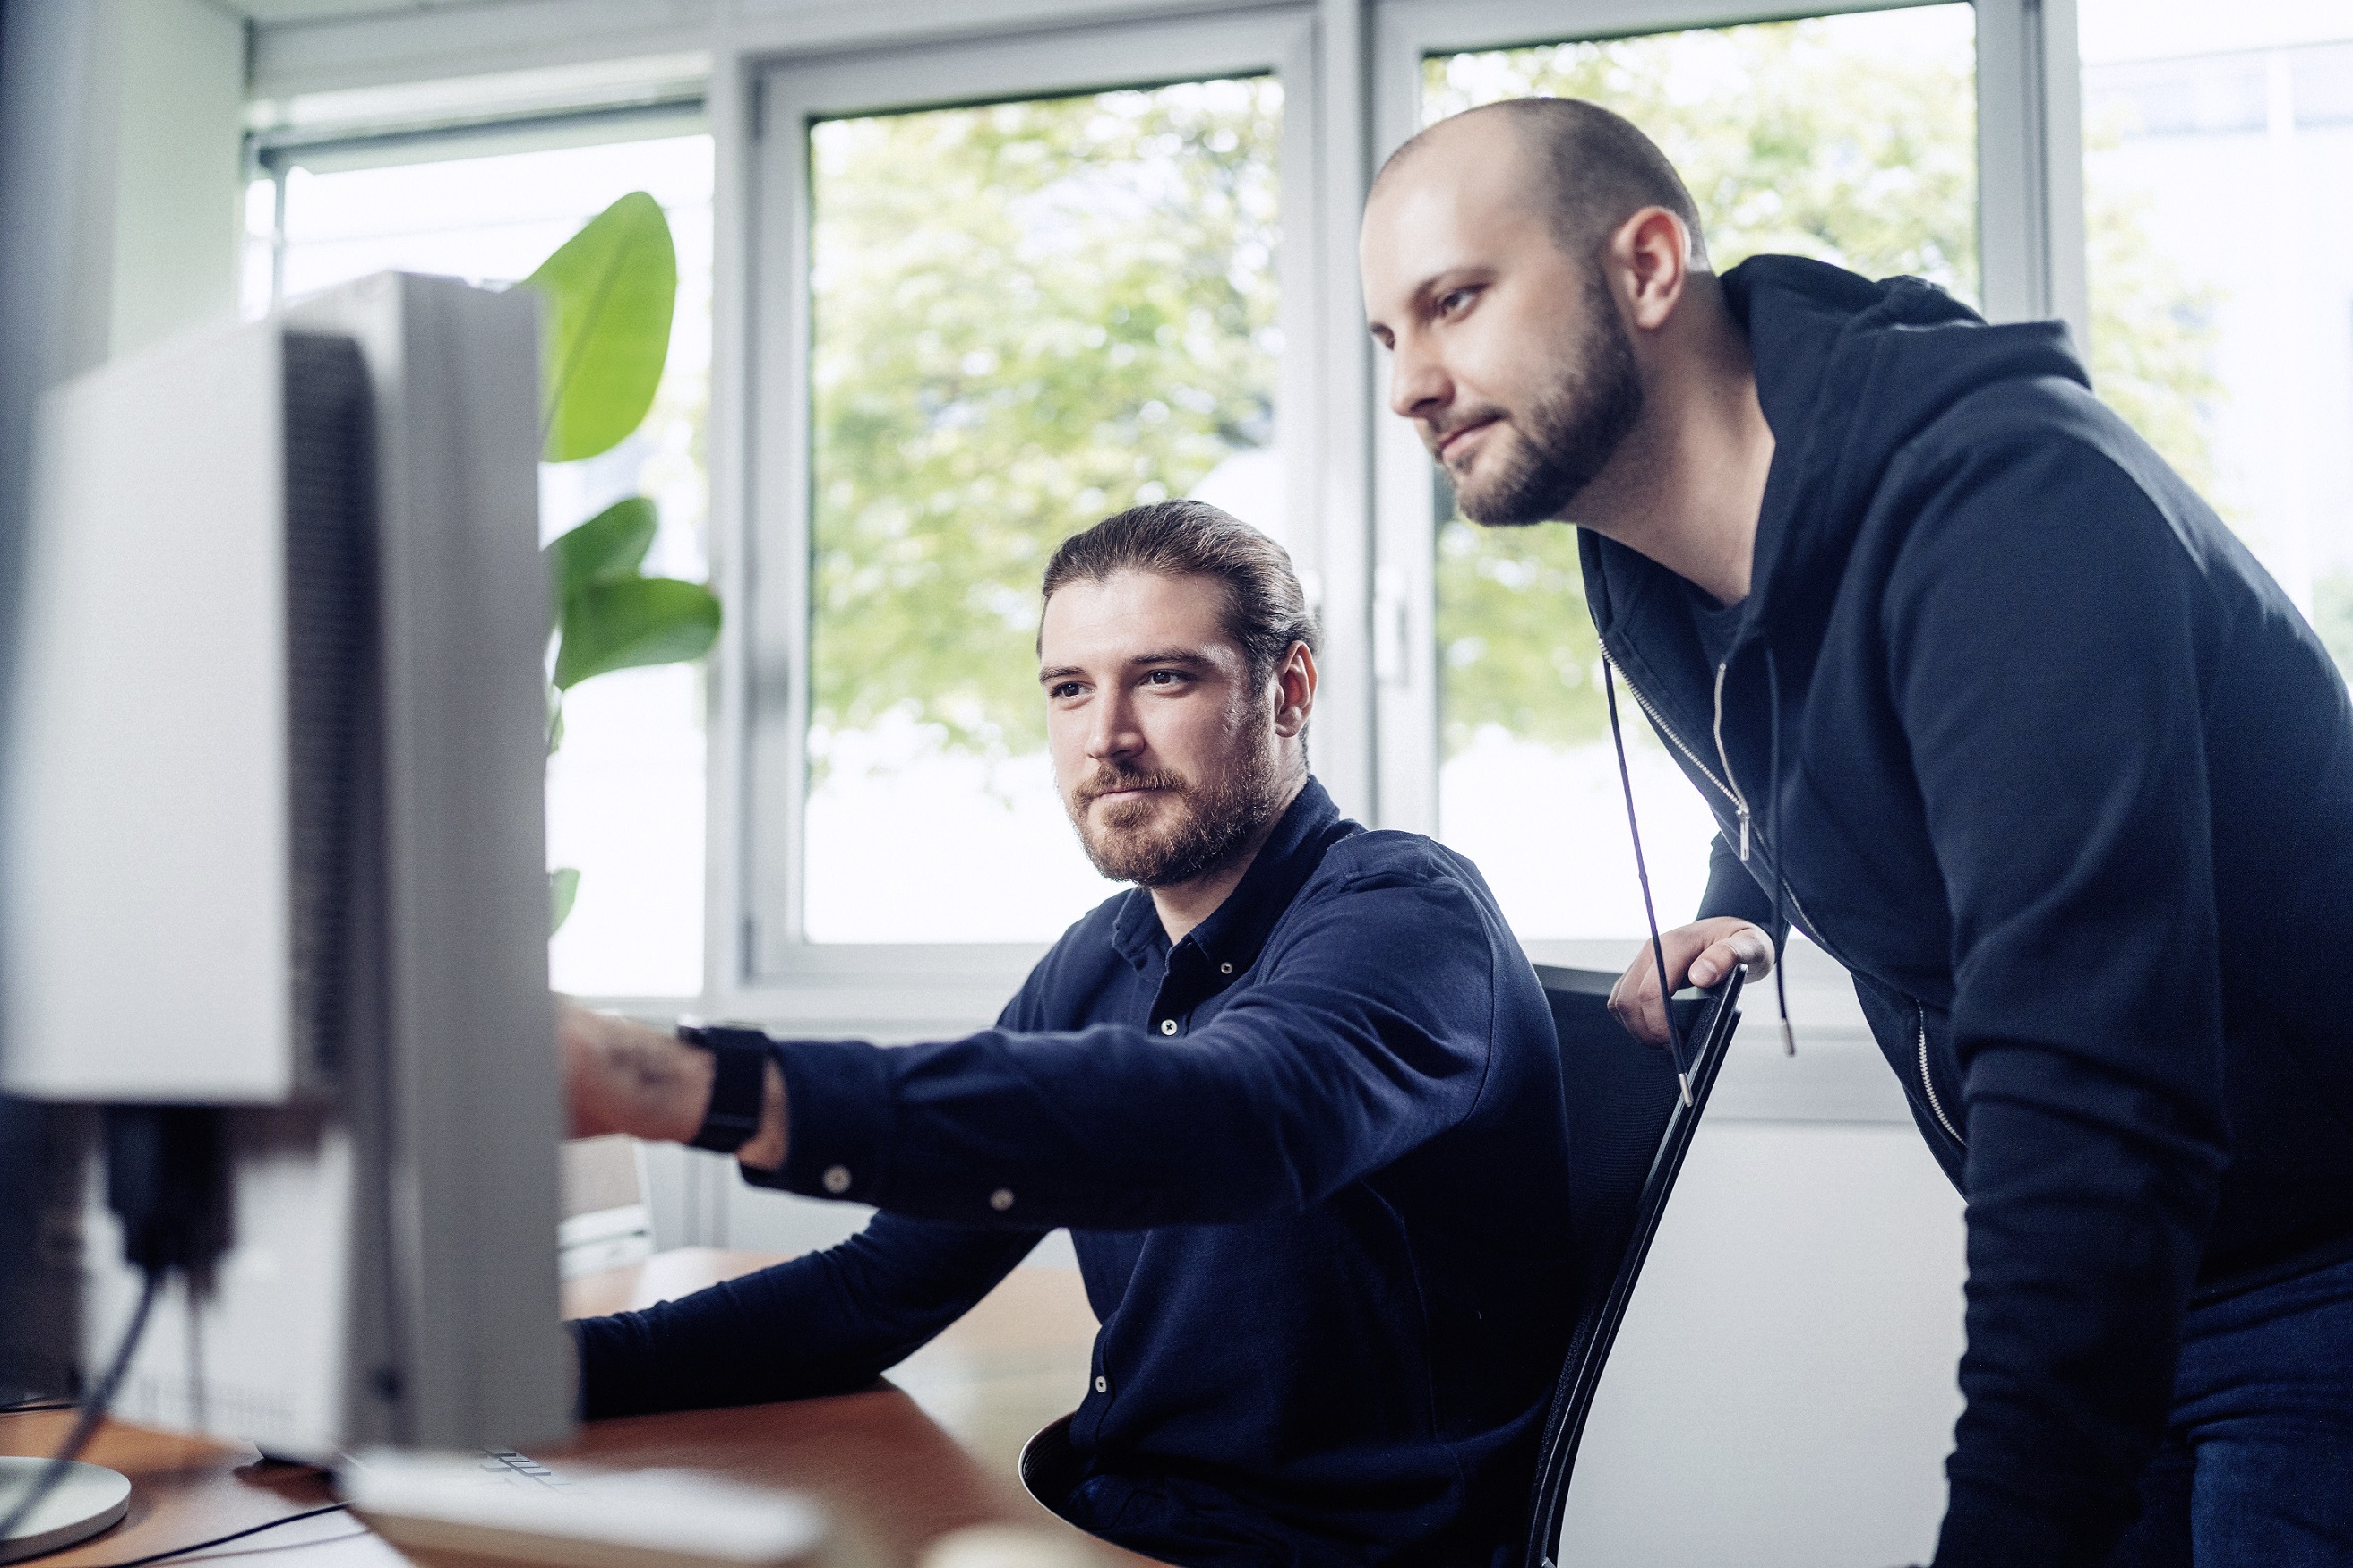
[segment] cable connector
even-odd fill
[[[230,1171],[225,1110],[217,1107],[180,1105],[115,1105],[105,1108],[104,1131],[109,1205],[121,1222],[125,1261],[150,1274],[177,1270],[193,1281],[204,1281],[231,1243]]]

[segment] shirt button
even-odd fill
[[[990,1207],[994,1210],[1001,1213],[1010,1209],[1015,1202],[1015,1195],[1009,1189],[1000,1188],[992,1193],[988,1200]]]
[[[1095,1390],[1098,1394],[1106,1394],[1108,1390],[1108,1382],[1106,1377],[1099,1374],[1095,1377],[1093,1385]]]
[[[1235,968],[1231,961],[1221,963],[1219,967],[1221,974],[1230,975]]]
[[[1160,1029],[1164,1036],[1173,1036],[1177,1033],[1178,1026],[1176,1021],[1173,1018],[1167,1018],[1161,1021]]]
[[[837,1164],[829,1167],[822,1173],[821,1184],[828,1194],[839,1194],[847,1191],[852,1184],[852,1174],[845,1165]]]

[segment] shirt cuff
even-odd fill
[[[784,1080],[786,1107],[786,1156],[783,1168],[773,1173],[739,1166],[749,1184],[808,1195],[879,1205],[887,1184],[893,1120],[890,1064],[885,1048],[857,1041],[779,1041],[772,1049]]]

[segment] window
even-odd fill
[[[387,268],[451,275],[494,286],[519,279],[618,195],[645,189],[664,205],[679,254],[680,294],[667,364],[654,409],[638,434],[598,458],[542,469],[542,533],[551,539],[622,497],[641,492],[657,501],[661,525],[646,566],[657,575],[707,578],[704,430],[710,396],[712,144],[693,112],[599,116],[448,136],[396,138],[272,150],[249,196],[246,297],[249,311]],[[549,863],[582,871],[575,906],[550,948],[552,981],[561,990],[602,996],[698,994],[703,987],[704,677],[700,665],[624,670],[583,684],[566,696],[563,744],[549,760]]]
[[[812,126],[812,557],[804,929],[815,942],[1048,941],[1113,891],[1081,853],[1050,776],[1034,656],[1039,574],[1059,540],[1097,517],[1176,494],[1208,493],[1273,533],[1282,529],[1279,458],[1271,447],[1280,352],[1275,263],[1282,87],[1271,75],[826,121]]]
[[[2319,630],[2342,668],[2353,671],[2353,231],[2333,193],[2353,184],[2353,20],[2339,8],[2259,5],[2219,8],[2151,0],[2082,0],[2080,12],[2093,362],[2097,389],[2212,503]],[[2251,265],[2247,242],[2260,236],[2260,260]]]
[[[1539,952],[1576,963],[1619,963],[1641,923],[1569,530],[1491,534],[1459,523],[1411,430],[1387,413],[1362,320],[1353,248],[1363,184],[1385,153],[1435,116],[1514,91],[1584,91],[1629,111],[1692,174],[1720,264],[1768,247],[1936,278],[2002,321],[2081,310],[2073,181],[2088,168],[2096,220],[2110,170],[2252,89],[2162,85],[2169,46],[2102,57],[2079,79],[2098,135],[2109,87],[2122,81],[2147,120],[2084,160],[2075,143],[2076,43],[2030,0],[1876,6],[1800,21],[1767,0],[1692,6],[1658,0],[1398,0],[1339,8],[1251,2],[1070,26],[959,16],[953,41],[904,43],[889,17],[844,17],[823,37],[752,8],[704,25],[648,21],[623,60],[516,41],[509,75],[420,22],[413,86],[386,96],[376,46],[262,29],[255,105],[285,123],[371,126],[411,111],[438,128],[268,147],[250,207],[248,301],[261,304],[389,264],[510,280],[617,194],[653,189],[681,244],[681,309],[659,417],[625,452],[548,479],[550,530],[638,486],[661,498],[660,571],[714,577],[729,619],[711,666],[617,674],[575,692],[550,780],[551,861],[584,870],[579,903],[553,952],[558,984],[607,997],[702,992],[701,1010],[814,1031],[936,1035],[993,1013],[1043,943],[1108,889],[1083,860],[1050,784],[1030,666],[1038,574],[1062,534],[1160,493],[1211,498],[1282,538],[1319,607],[1326,654],[1310,752],[1344,809],[1377,826],[1442,834],[1474,855]],[[2203,428],[2228,510],[2232,472],[2285,484],[2264,452],[2279,395],[2238,374],[2188,248],[2121,247],[2124,268],[2174,266],[2189,295],[2118,293],[2125,269],[2094,261],[2104,314],[2159,297],[2164,329],[2094,335],[2104,394],[2127,406],[2135,376],[2171,389],[2136,419]],[[1663,918],[1692,907],[1711,823],[1638,719],[1628,726]],[[2323,146],[2334,79],[2306,35],[2285,41],[2298,157]],[[2314,517],[2329,502],[2341,407],[2312,397],[2295,410]],[[2303,272],[2326,274],[2334,216],[2306,201]],[[2353,331],[2303,330],[2283,352],[2327,362]],[[2334,555],[2319,551],[2311,572],[2314,613],[2328,621]],[[633,108],[708,89],[710,113]],[[450,113],[537,117],[446,132]],[[2347,324],[2341,292],[2298,320]],[[2211,375],[2212,387],[2151,364],[2168,354]],[[2087,40],[2113,0],[2082,0]],[[2140,220],[2162,242],[2165,190]],[[479,6],[483,37],[522,37]]]
[[[1422,123],[1501,99],[1535,94],[1585,97],[1622,112],[1657,141],[1691,186],[1719,271],[1761,251],[1809,255],[1876,277],[1906,272],[1936,281],[1973,304],[1978,298],[1976,16],[1965,4],[1426,57],[1421,66]],[[1461,519],[1441,492],[1434,543],[1439,835],[1480,864],[1523,939],[1625,938],[1645,925],[1605,707],[1598,643],[1583,601],[1576,531],[1567,528],[1483,529]],[[1620,686],[1621,715],[1659,919],[1679,924],[1699,906],[1714,819]]]
[[[1214,500],[1284,541],[1311,577],[1316,563],[1287,407],[1298,370],[1283,347],[1312,290],[1288,283],[1283,172],[1299,135],[1293,63],[1305,54],[1306,26],[1295,17],[1161,25],[778,68],[763,82],[762,231],[752,310],[758,322],[750,552],[757,563],[747,688],[744,985],[797,984],[820,976],[908,974],[914,987],[961,972],[992,1011],[1038,948],[1115,890],[1085,860],[1051,779],[1034,663],[1040,574],[1062,537],[1124,507],[1187,493]]]

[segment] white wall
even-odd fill
[[[1927,1561],[1944,1506],[1943,1462],[1960,1406],[1955,1372],[1962,1347],[1963,1205],[1911,1127],[1727,1121],[1702,1125],[1600,1388],[1574,1475],[1563,1539],[1565,1568],[1874,1568]]]
[[[84,368],[197,322],[232,316],[237,307],[246,47],[243,23],[204,0],[102,0],[96,9],[90,89],[82,103],[73,250],[66,325],[68,370]]]
[[[118,354],[193,323],[232,315],[237,306],[242,189],[242,130],[246,44],[242,23],[205,0],[108,0],[113,22],[117,140],[113,163],[110,321],[110,352]]]

